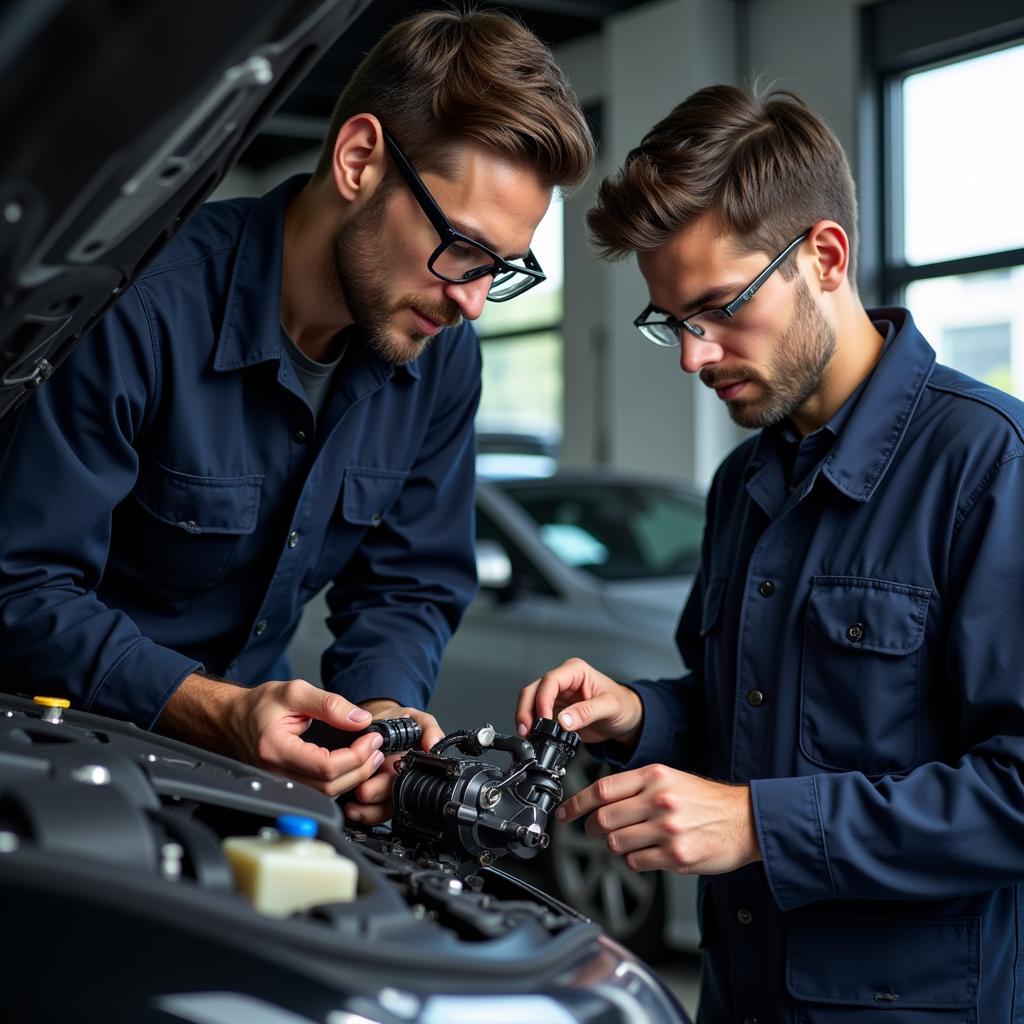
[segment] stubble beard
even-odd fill
[[[799,278],[793,320],[776,347],[765,374],[749,372],[743,377],[759,385],[762,395],[753,399],[738,398],[727,403],[729,415],[739,426],[754,429],[768,427],[780,422],[799,408],[823,386],[826,372],[836,350],[836,333],[815,304],[805,281]],[[717,380],[713,369],[701,373],[702,382],[711,388],[726,381],[722,374]]]
[[[433,336],[417,332],[400,331],[390,324],[399,311],[412,307],[430,319],[448,326],[456,326],[462,321],[458,308],[454,303],[435,303],[413,295],[402,296],[396,301],[389,297],[386,286],[387,268],[381,266],[379,239],[385,211],[387,192],[383,189],[334,236],[331,266],[334,272],[327,284],[335,298],[344,304],[359,329],[358,338],[369,350],[393,365],[402,366],[418,358],[429,345]]]

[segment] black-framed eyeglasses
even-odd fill
[[[518,296],[547,278],[531,250],[522,259],[506,260],[481,242],[464,234],[453,227],[392,136],[384,129],[383,138],[398,168],[418,204],[438,234],[440,243],[429,258],[427,265],[433,275],[447,282],[461,284],[491,275],[492,281],[486,297],[489,301],[502,302]]]
[[[713,332],[715,324],[720,325],[732,319],[736,314],[756,293],[785,260],[808,236],[812,229],[808,229],[789,244],[734,300],[722,307],[704,309],[685,319],[678,319],[649,303],[633,323],[646,338],[659,346],[668,347],[678,347],[681,343],[681,331],[685,329],[698,338],[706,337],[709,330]]]

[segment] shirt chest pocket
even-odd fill
[[[931,590],[876,579],[814,576],[805,618],[802,661],[800,743],[804,755],[815,763],[836,770],[858,770],[870,775],[906,770],[917,761],[921,650]]]
[[[174,471],[150,459],[141,469],[135,490],[119,511],[122,521],[113,533],[121,548],[119,560],[126,570],[171,591],[204,589],[220,582],[233,562],[242,539],[255,531],[258,522],[263,476],[207,477]]]
[[[345,470],[340,498],[335,509],[322,552],[314,573],[307,584],[311,592],[315,592],[335,577],[348,562],[368,530],[380,527],[398,498],[409,475],[408,471],[362,467],[349,467]]]

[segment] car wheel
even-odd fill
[[[645,959],[652,960],[664,954],[665,893],[661,872],[635,872],[628,868],[622,857],[612,854],[604,841],[587,836],[582,820],[554,828],[549,849],[543,860],[547,875],[545,883],[555,895],[587,917],[598,923],[611,935]],[[580,750],[569,766],[563,784],[565,794],[570,795],[591,784],[610,770]]]

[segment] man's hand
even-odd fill
[[[593,837],[606,836],[609,850],[624,857],[629,867],[636,871],[665,870],[681,874],[724,874],[761,859],[753,818],[749,787],[718,783],[657,764],[605,777],[565,801],[555,816],[566,823],[590,813],[584,829]]]
[[[556,718],[564,729],[578,732],[585,743],[614,739],[631,746],[636,742],[643,719],[643,705],[637,693],[599,672],[581,659],[572,658],[521,690],[516,712],[517,729],[520,735],[526,735],[536,717]]]
[[[337,729],[350,732],[366,729],[373,715],[335,694],[321,689],[303,680],[269,681],[251,688],[193,675],[186,678],[166,706],[157,724],[161,731],[242,760],[317,789],[334,798],[367,780],[385,760],[379,749],[383,739],[375,733],[356,739],[351,746],[330,750],[301,738],[313,720],[320,720]]]
[[[371,778],[360,785],[353,794],[354,800],[344,805],[344,812],[348,820],[369,824],[378,824],[390,818],[392,811],[392,788],[396,773],[396,765],[404,753],[396,753],[387,757],[381,769]],[[420,724],[422,731],[421,748],[426,751],[445,736],[433,716],[419,709],[399,706],[395,700],[377,699],[361,703],[361,707],[370,712],[374,721],[387,718],[411,717]]]

